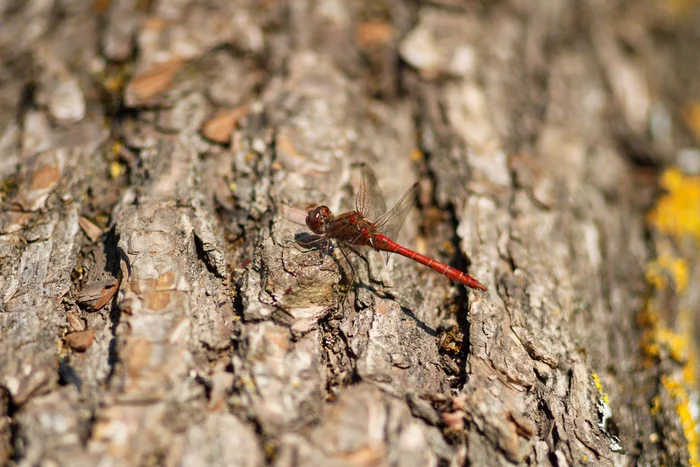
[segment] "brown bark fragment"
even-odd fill
[[[77,351],[85,351],[93,342],[95,334],[95,330],[84,330],[70,333],[65,336],[66,343],[72,348]]]
[[[135,107],[149,103],[152,99],[161,94],[171,87],[175,73],[182,68],[184,64],[182,59],[177,58],[170,61],[156,65],[151,69],[144,73],[135,77],[128,85],[125,92],[125,102],[129,105]]]
[[[238,121],[248,113],[248,106],[243,106],[235,109],[220,111],[202,126],[202,134],[207,138],[218,143],[229,143],[234,129]]]

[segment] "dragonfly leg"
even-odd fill
[[[352,283],[356,274],[353,266],[346,253],[342,247],[340,247],[340,250],[343,255],[344,256],[347,263],[350,267],[351,268],[352,276],[350,279],[349,284],[353,284]],[[349,248],[357,253],[352,247],[348,246]]]
[[[327,244],[326,251],[326,256],[333,256],[334,254],[335,249],[335,245],[329,240]]]
[[[323,236],[312,234],[295,234],[295,238],[292,242],[298,247],[305,249],[314,248],[317,244],[322,248],[327,239]]]
[[[368,277],[371,277],[371,273],[369,260],[362,254],[357,250],[350,245],[347,245],[349,249],[355,253],[355,254],[361,258],[366,265],[367,269]],[[350,262],[351,266],[352,268],[352,264]],[[353,271],[354,273],[354,268]]]
[[[334,248],[330,240],[324,237],[321,243],[320,249],[321,253],[321,257],[324,261],[328,256],[333,256],[333,250]]]

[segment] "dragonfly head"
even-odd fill
[[[316,234],[321,235],[325,233],[326,226],[333,216],[330,210],[327,206],[323,205],[315,208],[309,211],[306,219],[306,223],[309,228]]]

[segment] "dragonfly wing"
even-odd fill
[[[361,277],[366,273],[370,281],[381,282],[380,273],[383,269],[383,266],[387,264],[389,259],[388,252],[382,252],[375,250],[369,246],[365,245],[346,245],[343,247],[348,251],[344,252],[352,269],[352,273],[357,273],[362,272]],[[358,258],[362,261],[356,261],[354,268],[349,258]]]
[[[390,239],[396,240],[399,232],[404,223],[408,213],[413,205],[419,185],[416,182],[402,197],[391,210],[379,218],[375,223],[379,233],[382,233]]]
[[[369,220],[374,221],[386,213],[386,203],[383,195],[378,185],[376,177],[372,169],[363,162],[360,167],[361,173],[361,183],[356,195],[356,210],[363,214]]]
[[[277,306],[291,313],[296,308],[304,308],[318,306],[326,306],[333,301],[334,290],[341,278],[341,273],[337,261],[321,249],[307,249],[292,247],[288,247],[283,249],[272,258],[267,269],[270,284],[266,291],[270,295]]]

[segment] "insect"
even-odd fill
[[[356,209],[335,216],[327,206],[321,205],[309,211],[305,222],[312,232],[318,235],[325,255],[332,254],[332,240],[336,241],[341,247],[346,246],[353,251],[355,246],[370,247],[377,251],[396,253],[418,262],[451,279],[470,288],[486,291],[486,286],[464,272],[398,244],[394,240],[406,217],[417,189],[417,184],[408,190],[393,208],[387,212],[384,198],[379,189],[375,175],[365,164],[361,164],[361,184],[356,196]]]

